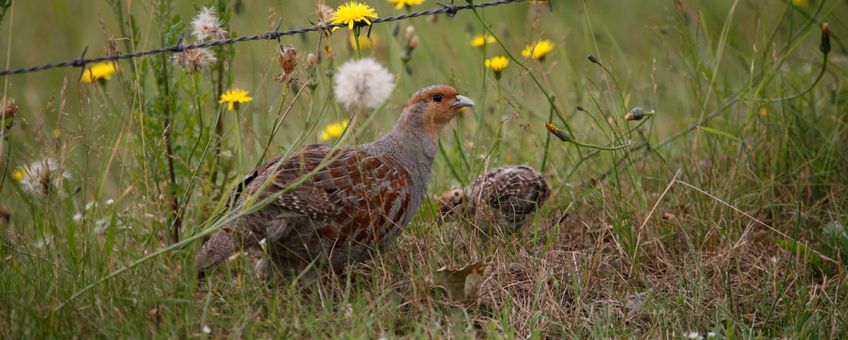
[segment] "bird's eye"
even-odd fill
[[[437,102],[442,102],[444,98],[443,97],[442,95],[434,95],[433,98],[434,101]]]

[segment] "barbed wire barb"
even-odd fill
[[[182,37],[176,45],[129,53],[89,58],[84,58],[84,54],[88,49],[87,45],[81,57],[65,61],[34,66],[4,70],[0,72],[0,76],[4,76],[37,72],[58,68],[71,67],[81,67],[84,73],[86,65],[101,62],[137,58],[150,55],[169,53],[176,53],[194,49],[214,47],[249,41],[279,39],[284,36],[295,35],[324,30],[330,30],[336,27],[345,27],[343,23],[337,24],[317,25],[284,31],[279,31],[279,27],[283,24],[281,18],[278,26],[275,30],[258,34],[211,41],[186,45],[182,45]],[[406,20],[422,16],[445,14],[452,17],[460,11],[469,9],[490,7],[526,1],[527,0],[495,0],[489,2],[460,5],[438,3],[439,8],[380,18],[372,20],[372,25],[381,23]]]

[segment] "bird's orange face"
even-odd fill
[[[462,108],[474,106],[474,102],[470,99],[464,96],[458,94],[457,90],[450,86],[444,85],[436,85],[424,89],[413,95],[406,107],[406,110],[411,110],[419,113],[424,127],[434,140],[437,140],[439,131],[456,116],[458,115]]]

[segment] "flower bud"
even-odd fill
[[[320,60],[318,56],[314,53],[309,53],[306,58],[307,62],[308,65],[312,66],[320,64]]]
[[[822,26],[821,30],[822,34],[821,36],[820,51],[825,54],[829,53],[831,49],[830,40],[830,33],[829,24],[825,22]]]
[[[587,58],[588,58],[589,61],[596,64],[600,64],[599,60],[593,55],[591,54],[589,54]]]
[[[0,105],[0,119],[6,120],[7,122],[14,118],[18,109],[18,107],[15,102],[16,101],[12,98],[1,100]]]
[[[416,36],[414,26],[410,25],[406,27],[405,36],[406,39],[409,40]]]
[[[635,107],[629,111],[625,116],[625,120],[632,121],[638,121],[643,119],[645,115],[644,113],[644,109],[640,107]]]
[[[552,123],[546,123],[546,129],[555,136],[559,139],[564,142],[568,142],[572,140],[572,138],[562,131],[557,129]]]

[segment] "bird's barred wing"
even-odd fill
[[[390,225],[404,225],[413,198],[411,176],[393,158],[373,156],[360,149],[350,148],[333,150],[327,145],[309,147],[277,165],[269,166],[259,178],[273,178],[271,184],[263,192],[263,196],[272,195],[291,186],[290,190],[279,195],[273,204],[275,208],[298,224],[310,224],[321,236],[342,241],[349,239],[359,241],[369,237],[381,239],[391,231]],[[255,184],[253,190],[261,190],[260,184]]]

